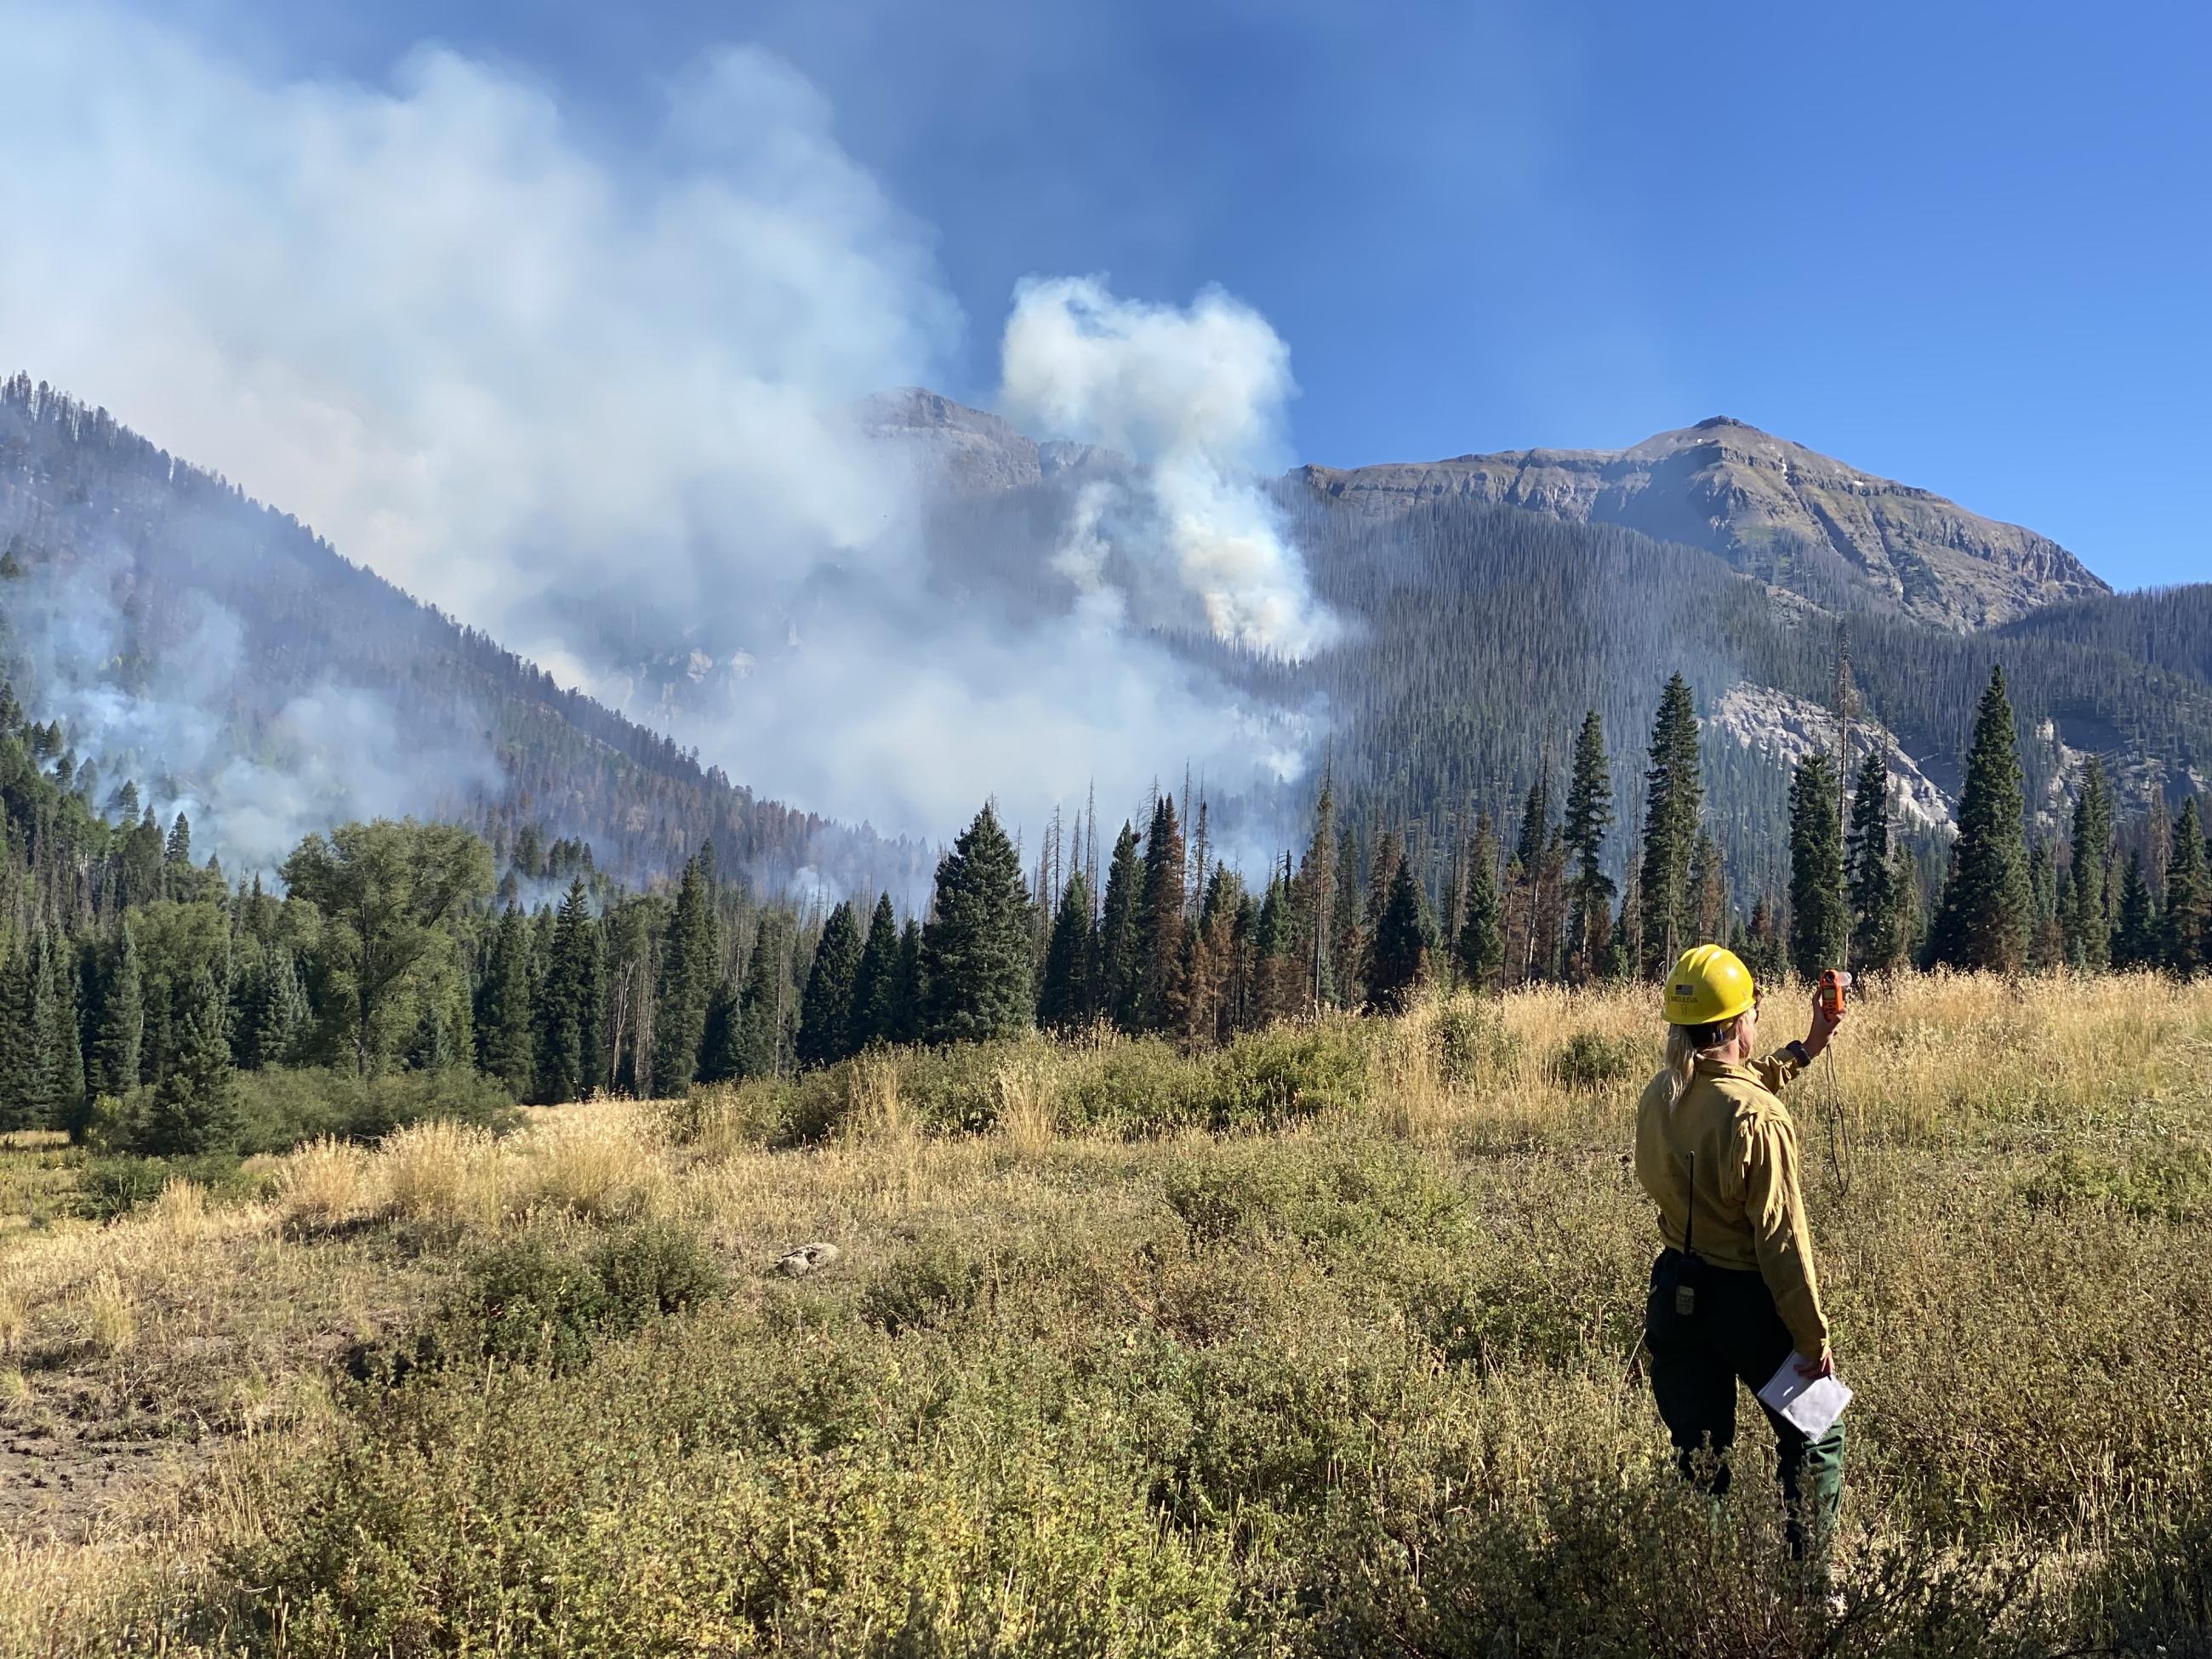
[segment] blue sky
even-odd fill
[[[2049,4],[1853,7],[1268,3],[690,3],[647,8],[495,0],[377,5],[186,0],[190,28],[270,72],[382,79],[410,45],[434,39],[524,71],[556,90],[565,118],[613,144],[645,141],[670,80],[705,46],[732,40],[765,45],[810,76],[834,104],[839,141],[936,234],[936,258],[968,320],[945,391],[980,398],[996,383],[998,335],[1015,282],[1030,272],[1107,272],[1120,294],[1176,302],[1216,282],[1262,311],[1289,343],[1302,394],[1291,412],[1297,457],[1341,465],[1541,444],[1610,447],[1723,412],[2057,537],[2118,586],[2212,578],[2203,520],[2209,327],[2211,10],[2174,3],[2110,12]]]

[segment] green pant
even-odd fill
[[[1685,1477],[1703,1480],[1716,1497],[1726,1492],[1729,1481],[1729,1455],[1735,1435],[1738,1380],[1755,1393],[1772,1377],[1795,1346],[1760,1274],[1702,1265],[1698,1273],[1695,1312],[1685,1318],[1674,1311],[1673,1288],[1683,1261],[1680,1253],[1670,1249],[1655,1261],[1644,1330],[1654,1393]],[[1832,1530],[1842,1495],[1844,1431],[1840,1420],[1816,1441],[1761,1404],[1776,1437],[1791,1550],[1801,1556]],[[1700,1469],[1699,1454],[1710,1454],[1710,1464]]]

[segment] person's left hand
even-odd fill
[[[1848,1015],[1848,1005],[1832,1017],[1826,1010],[1816,991],[1814,1004],[1812,1026],[1804,1044],[1808,1056],[1816,1056],[1826,1048],[1835,1030]]]

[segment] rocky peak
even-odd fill
[[[1462,496],[1506,503],[1580,522],[1608,522],[1717,551],[1743,568],[1782,581],[1796,556],[1820,556],[1832,577],[1858,586],[1875,603],[1961,632],[2010,620],[2045,604],[2108,592],[2107,586],[2066,549],[2028,529],[1978,516],[1931,492],[1869,474],[1727,416],[1716,416],[1617,451],[1537,449],[1345,471],[1310,465],[1301,475],[1316,489],[1375,514],[1393,514],[1428,498]]]

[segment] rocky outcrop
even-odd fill
[[[1039,445],[999,416],[963,405],[924,388],[907,387],[865,398],[855,413],[864,434],[889,448],[908,452],[922,477],[946,481],[962,492],[988,493],[1038,483],[1048,468]],[[1054,470],[1060,470],[1060,457],[1054,457]],[[1056,449],[1082,447],[1053,446]]]
[[[1708,733],[1719,733],[1791,768],[1816,750],[1833,751],[1838,738],[1837,718],[1830,709],[1778,689],[1740,683],[1718,697],[1702,723]],[[1887,755],[1893,815],[1913,830],[1948,829],[1954,826],[1954,801],[1923,770],[1922,765],[1882,724],[1862,715],[1854,722],[1850,755],[1854,772],[1869,746],[1880,746]]]
[[[1315,490],[1382,515],[1440,496],[1467,496],[1517,506],[1576,521],[1618,524],[1658,538],[1705,547],[1787,586],[1776,556],[1802,549],[1834,556],[1829,566],[1907,614],[1961,632],[2011,620],[2042,605],[2110,591],[2072,552],[2033,531],[1978,516],[1935,494],[1874,476],[1728,417],[1715,417],[1620,451],[1542,449],[1346,470],[1308,465],[1299,473]]]

